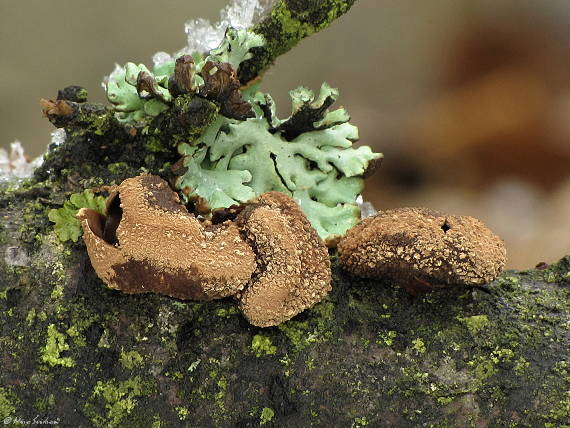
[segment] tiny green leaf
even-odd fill
[[[80,221],[75,217],[80,208],[90,208],[95,210],[102,214],[105,212],[105,198],[100,196],[95,196],[91,190],[85,190],[84,192],[71,195],[68,201],[65,201],[63,207],[58,209],[53,209],[49,211],[48,216],[49,220],[55,223],[54,229],[60,241],[64,242],[70,240],[76,243],[81,233],[81,226]]]

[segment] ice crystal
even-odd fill
[[[21,266],[25,267],[30,265],[30,258],[27,254],[26,250],[24,248],[15,246],[10,246],[5,249],[4,262],[9,266]]]
[[[57,146],[58,146],[64,143],[66,138],[66,132],[64,128],[59,128],[57,129],[51,133],[51,144]]]
[[[220,20],[212,24],[209,20],[201,18],[191,20],[185,23],[185,31],[187,35],[187,46],[172,55],[163,51],[158,52],[151,57],[155,68],[171,63],[181,55],[198,53],[204,54],[219,46],[223,39],[227,27],[231,27],[235,29],[246,29],[254,25],[262,19],[272,8],[277,0],[231,0],[233,1],[220,11]],[[107,83],[114,80],[125,72],[124,68],[115,63],[115,69],[110,75],[105,77],[102,83],[103,88],[107,90]]]
[[[364,218],[370,217],[374,215],[378,212],[375,208],[371,202],[365,201],[363,199],[362,195],[359,195],[356,200],[356,205],[360,208],[361,214],[361,219],[366,219]]]
[[[43,162],[43,158],[39,157],[31,161],[25,156],[23,147],[19,141],[16,141],[10,144],[10,154],[4,149],[0,149],[0,181],[5,181],[13,179],[21,179],[30,177],[36,167],[37,168]]]
[[[208,20],[203,18],[194,19],[185,23],[185,30],[187,37],[187,46],[176,53],[172,55],[165,52],[158,52],[153,57],[154,66],[158,66],[168,62],[181,55],[186,54],[191,54],[196,52],[205,53],[217,47],[223,39],[227,27],[232,27],[236,29],[246,29],[254,25],[262,19],[269,12],[276,2],[276,0],[231,0],[233,1],[220,11],[220,19],[217,23],[212,23]]]

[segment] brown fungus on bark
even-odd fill
[[[270,192],[262,195],[238,215],[236,221],[257,253],[258,267],[247,287],[236,296],[241,310],[250,323],[262,327],[278,325],[322,300],[331,289],[331,276],[330,261],[327,248],[295,202],[286,195],[276,192]]]
[[[155,98],[166,104],[170,103],[170,100],[165,97],[159,90],[158,84],[153,76],[149,73],[145,71],[140,71],[137,77],[136,85],[136,89],[138,94],[141,99],[148,99]]]
[[[200,95],[210,100],[220,104],[220,113],[227,117],[239,120],[255,117],[252,107],[242,96],[239,90],[240,84],[236,72],[229,63],[220,63],[211,61],[207,61],[202,68],[201,75],[204,80],[204,84],[200,90]]]
[[[487,283],[496,278],[506,263],[506,250],[502,241],[480,221],[472,217],[449,215],[424,208],[401,208],[386,211],[364,220],[348,232],[338,245],[340,262],[345,269],[358,276],[369,278],[389,278],[405,287],[408,291],[414,293],[422,288],[426,289],[459,285],[479,286]]]
[[[76,103],[62,99],[52,100],[40,99],[40,103],[44,117],[47,117],[49,121],[57,127],[63,127],[77,115],[78,108]]]
[[[254,251],[241,237],[237,226],[230,221],[206,228],[179,203],[178,197],[160,177],[144,175],[124,180],[109,198],[107,205],[107,217],[88,209],[83,209],[78,213],[84,232],[84,238],[92,264],[97,274],[109,287],[129,293],[154,292],[184,299],[209,300],[236,294],[248,283],[256,267]]]
[[[170,78],[168,87],[171,95],[175,97],[179,95],[193,93],[195,88],[193,86],[193,78],[195,71],[195,64],[192,55],[182,55],[176,59],[174,73]]]

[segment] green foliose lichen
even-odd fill
[[[351,146],[358,138],[358,128],[348,123],[349,117],[343,108],[328,112],[328,108],[338,96],[338,91],[324,83],[317,98],[308,88],[299,88],[291,93],[293,107],[291,116],[284,120],[276,119],[274,103],[268,94],[257,93],[252,100],[257,103],[257,117],[242,122],[219,116],[201,138],[198,145],[181,144],[178,151],[183,155],[186,172],[177,181],[177,186],[189,198],[199,199],[212,209],[225,208],[235,204],[244,203],[265,192],[278,191],[294,198],[322,239],[331,239],[343,235],[360,220],[360,211],[355,200],[363,189],[363,176],[370,166],[381,157],[367,146],[362,146],[356,149]]]
[[[136,351],[122,351],[119,360],[123,367],[127,369],[131,370],[143,364],[143,357]]]
[[[132,411],[137,407],[139,398],[149,393],[151,388],[138,376],[122,381],[115,380],[103,381],[97,381],[90,399],[86,404],[84,410],[87,415],[89,415],[93,424],[98,427],[119,427]],[[103,401],[105,410],[101,414],[98,404]]]
[[[211,51],[206,61],[210,60],[225,63],[231,64],[236,71],[240,64],[253,56],[250,51],[252,48],[261,47],[266,43],[263,36],[247,30],[237,30],[230,27],[226,31],[225,36],[219,46]]]
[[[128,63],[123,67],[117,67],[107,80],[106,85],[107,98],[113,105],[117,119],[121,122],[128,124],[144,124],[169,109],[173,98],[169,90],[170,79],[174,73],[176,60],[172,59],[153,67],[152,71],[143,64]],[[191,88],[196,91],[204,84],[204,80],[200,74],[207,61],[229,63],[236,71],[240,63],[252,57],[250,49],[264,45],[264,37],[244,29],[236,30],[228,26],[225,36],[219,46],[211,51],[209,55],[204,58],[199,52],[191,53],[194,61]],[[144,77],[144,88],[140,85],[141,77]]]
[[[490,325],[490,322],[487,315],[475,315],[468,317],[458,317],[457,319],[465,324],[469,330],[471,334],[475,335],[482,331]]]
[[[16,410],[16,408],[9,392],[6,388],[0,387],[0,419],[4,420],[6,418],[14,414]]]
[[[114,106],[118,120],[122,122],[140,122],[156,116],[164,111],[168,108],[164,101],[172,99],[167,89],[169,76],[173,74],[174,70],[174,63],[170,62],[167,67],[154,67],[152,72],[142,64],[127,63],[124,68],[118,67],[109,77],[106,86],[107,98]],[[137,90],[137,78],[140,73],[147,73],[153,80],[155,90],[165,97],[162,99],[152,98],[148,99],[144,98]]]
[[[272,408],[264,407],[261,412],[260,417],[260,425],[264,425],[270,423],[275,415],[275,413]]]

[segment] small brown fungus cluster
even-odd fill
[[[389,278],[405,287],[410,293],[422,288],[446,287],[456,285],[482,285],[495,279],[505,265],[506,259],[506,251],[503,242],[481,222],[473,217],[449,215],[424,208],[403,208],[390,210],[364,220],[348,232],[338,245],[341,263],[345,269],[358,276],[369,278]]]
[[[81,219],[87,250],[96,273],[109,287],[129,293],[155,292],[182,299],[211,300],[233,295],[249,323],[262,327],[278,325],[322,300],[331,289],[331,266],[327,248],[293,199],[279,192],[265,193],[250,203],[213,213],[211,221],[201,222],[183,206],[166,181],[157,176],[140,175],[111,188],[104,216],[92,209],[81,209],[77,216]],[[482,285],[493,280],[500,272],[507,260],[503,242],[478,220],[472,217],[447,215],[423,208],[401,208],[387,211],[364,220],[350,231],[338,244],[340,264],[353,274],[368,278],[391,278],[413,293],[420,290],[457,285]]]
[[[177,96],[181,94],[197,92],[199,96],[215,102],[220,105],[220,113],[225,116],[239,120],[244,120],[255,116],[250,103],[243,99],[242,95],[239,89],[241,85],[238,79],[236,71],[230,63],[217,62],[209,60],[204,65],[199,73],[197,73],[194,61],[191,55],[183,55],[176,60],[174,73],[169,82],[169,91],[173,96]],[[203,84],[200,88],[194,86],[193,78],[195,74],[199,74],[203,80]],[[139,81],[141,76],[144,72],[139,73]]]
[[[238,211],[235,220],[230,219],[211,225],[203,224],[181,204],[176,193],[171,190],[166,181],[156,176],[144,175],[128,179],[111,190],[105,216],[93,210],[83,209],[78,212],[84,232],[84,238],[92,264],[97,274],[109,287],[129,293],[155,292],[182,299],[209,300],[235,295],[247,319],[254,325],[267,326],[279,324],[321,300],[331,289],[330,264],[326,247],[295,203],[285,195],[273,193],[264,194],[251,204]]]

